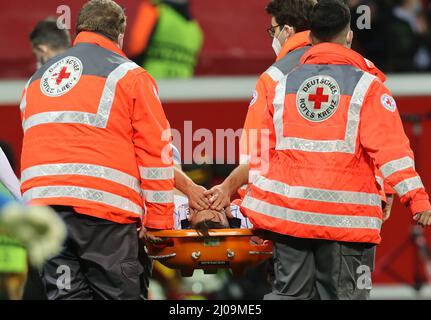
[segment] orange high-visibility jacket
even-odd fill
[[[300,58],[308,49],[311,44],[309,38],[309,31],[297,33],[287,40],[276,60],[276,62],[259,77],[246,117],[240,142],[240,164],[250,164],[249,180],[251,183],[259,171],[260,165],[260,155],[262,134],[264,134],[262,126],[262,120],[266,106],[267,94],[272,91],[278,81],[300,63]],[[237,191],[242,198],[245,193],[244,191],[245,187],[243,187]],[[254,161],[251,161],[252,157]]]
[[[52,59],[32,76],[25,89],[21,105],[24,135],[21,164],[21,180],[24,199],[32,204],[71,206],[80,213],[120,223],[139,223],[142,217],[144,225],[151,228],[168,229],[173,228],[173,195],[174,175],[172,157],[170,127],[158,97],[156,84],[146,71],[128,59],[114,43],[99,34],[82,31],[77,37],[73,48]]]
[[[240,164],[249,164],[250,169],[249,174],[249,183],[253,182],[255,178],[259,176],[259,172],[262,170],[261,155],[262,148],[266,149],[268,146],[261,146],[262,138],[266,134],[262,125],[262,121],[267,103],[268,94],[274,90],[279,80],[293,70],[300,62],[301,57],[306,53],[311,46],[309,34],[309,31],[294,34],[284,45],[274,64],[263,73],[259,78],[247,114],[240,143]],[[364,58],[358,61],[359,68],[376,76],[384,83],[387,77],[370,61]],[[388,193],[392,193],[391,188],[383,183],[383,178],[377,169],[375,173],[377,181],[380,183],[380,191],[383,201],[385,198],[384,190]],[[242,199],[245,194],[246,185],[237,190]]]
[[[360,69],[363,57],[351,50],[336,44],[324,43],[311,48],[301,59],[302,65],[280,80],[274,91],[268,98],[268,107],[265,117],[265,125],[270,131],[270,151],[268,172],[255,179],[243,201],[242,208],[256,227],[295,237],[355,242],[379,243],[382,220],[381,202],[374,173],[375,165],[381,171],[385,179],[396,191],[405,205],[415,214],[431,208],[428,196],[414,166],[413,154],[403,128],[395,101],[389,91],[378,78]]]

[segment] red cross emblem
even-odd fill
[[[388,106],[393,107],[393,101],[390,97],[386,97],[385,102]]]
[[[59,85],[60,85],[63,80],[64,79],[68,79],[70,76],[72,74],[67,72],[67,67],[63,67],[59,73],[53,74],[53,77],[58,76],[56,80],[56,84]]]
[[[314,108],[315,109],[321,109],[321,107],[322,103],[330,101],[329,100],[329,95],[325,95],[323,94],[324,90],[323,87],[318,87],[316,91],[316,94],[310,94],[308,98],[308,100],[313,102],[315,103]]]

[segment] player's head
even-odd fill
[[[31,43],[33,52],[36,58],[37,65],[39,67],[46,63],[48,60],[65,51],[71,46],[71,40],[69,31],[66,29],[58,29],[56,18],[48,18],[38,23],[30,34],[29,38]]]
[[[316,44],[324,42],[328,42],[337,43],[347,47],[351,46],[353,39],[353,33],[350,26],[351,20],[351,16],[349,8],[343,1],[337,0],[320,0],[318,4],[313,8],[311,16],[311,36],[313,44]]]
[[[277,55],[283,45],[293,34],[304,31],[309,30],[310,24],[310,14],[312,9],[316,3],[316,0],[271,0],[266,8],[267,13],[271,16],[271,26],[268,30],[269,34],[274,38],[273,45]]]
[[[201,235],[206,237],[210,236],[209,235],[208,229],[218,229],[229,228],[229,223],[225,212],[223,211],[220,212],[215,210],[203,210],[201,211],[192,211],[189,218],[190,220],[190,226],[196,230]]]
[[[90,0],[80,10],[77,21],[76,33],[78,34],[83,31],[96,32],[106,37],[115,43],[121,48],[123,47],[124,36],[126,28],[126,19],[125,10],[114,1],[110,0]]]

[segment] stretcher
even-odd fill
[[[249,229],[219,229],[209,230],[210,237],[205,238],[200,235],[193,229],[185,230],[171,230],[151,231],[152,234],[163,239],[163,243],[147,243],[147,248],[149,257],[160,262],[167,267],[173,269],[179,269],[183,277],[188,277],[192,276],[195,269],[201,269],[207,274],[211,274],[216,273],[218,269],[231,269],[235,276],[239,276],[243,274],[247,268],[255,266],[272,257],[272,253],[273,247],[270,241],[262,239],[260,231]]]

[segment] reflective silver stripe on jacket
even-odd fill
[[[354,154],[355,150],[359,127],[360,117],[360,113],[365,96],[371,84],[377,78],[368,73],[364,73],[358,82],[353,93],[349,106],[345,138],[344,140],[311,140],[307,139],[290,137],[284,138],[283,115],[285,108],[284,104],[286,92],[286,81],[288,81],[288,76],[285,76],[279,83],[276,88],[276,93],[273,104],[275,109],[274,118],[274,123],[276,135],[276,150],[295,150],[311,152],[336,152]]]
[[[58,175],[79,175],[104,179],[120,184],[132,189],[140,195],[140,183],[138,179],[126,173],[108,167],[90,164],[72,163],[64,163],[60,164],[49,164],[30,167],[23,171],[21,177],[21,184],[31,179],[40,177]]]
[[[132,62],[127,62],[120,65],[110,73],[107,78],[100,100],[97,113],[95,114],[77,111],[61,111],[45,112],[34,115],[25,120],[23,126],[25,132],[32,127],[39,125],[53,123],[69,123],[89,125],[101,128],[106,128],[115,96],[116,88],[119,81],[130,71],[140,67]]]
[[[20,103],[20,108],[21,112],[24,112],[26,108],[27,102],[27,98],[26,100],[27,95],[27,91],[30,83],[32,79],[30,78],[27,82],[24,88],[24,94]]]
[[[415,164],[414,165],[414,160],[410,157],[402,157],[404,158],[394,160],[386,163],[382,165],[380,169],[385,179],[391,175],[396,172],[404,170],[408,168],[414,168]]]
[[[271,204],[251,197],[247,195],[243,201],[242,206],[263,215],[279,219],[290,222],[309,225],[318,226],[339,228],[343,228],[358,229],[356,228],[371,229],[380,231],[382,222],[379,218],[363,216],[356,216],[340,215],[319,213],[295,210]]]
[[[58,186],[36,187],[28,190],[23,196],[25,202],[37,199],[58,198],[70,198],[90,201],[110,206],[119,209],[137,214],[142,216],[142,207],[129,200],[120,196],[107,192],[99,190],[88,188],[72,186],[62,186]]]
[[[402,181],[397,184],[394,188],[398,195],[401,197],[408,193],[409,192],[420,188],[424,188],[424,186],[419,176],[415,176],[417,177],[410,178]]]
[[[249,170],[249,183],[253,183],[254,184],[256,180],[260,177],[260,171],[258,170]]]
[[[267,69],[265,73],[275,82],[277,82],[281,80],[284,76],[284,74],[281,70],[274,66],[271,66],[271,67]]]
[[[167,180],[174,179],[174,167],[162,167],[158,168],[154,167],[148,168],[150,167],[139,167],[141,178],[147,180]]]
[[[96,115],[94,114],[84,112],[64,111],[55,111],[51,112],[45,112],[36,114],[30,117],[24,121],[24,131],[26,131],[30,128],[39,125],[53,123],[75,123],[79,124],[92,125],[95,123]]]
[[[146,201],[152,203],[169,203],[173,202],[174,198],[174,194],[173,191],[160,191],[142,190]]]
[[[383,191],[384,189],[384,182],[383,178],[379,176],[375,176],[375,178],[377,182],[380,186]]]
[[[291,186],[280,181],[272,180],[262,176],[260,176],[254,183],[255,186],[264,191],[265,191],[277,194],[290,198],[334,203],[345,204],[363,205],[381,207],[381,200],[379,195],[375,194],[359,192],[332,190],[314,188],[299,186]]]

